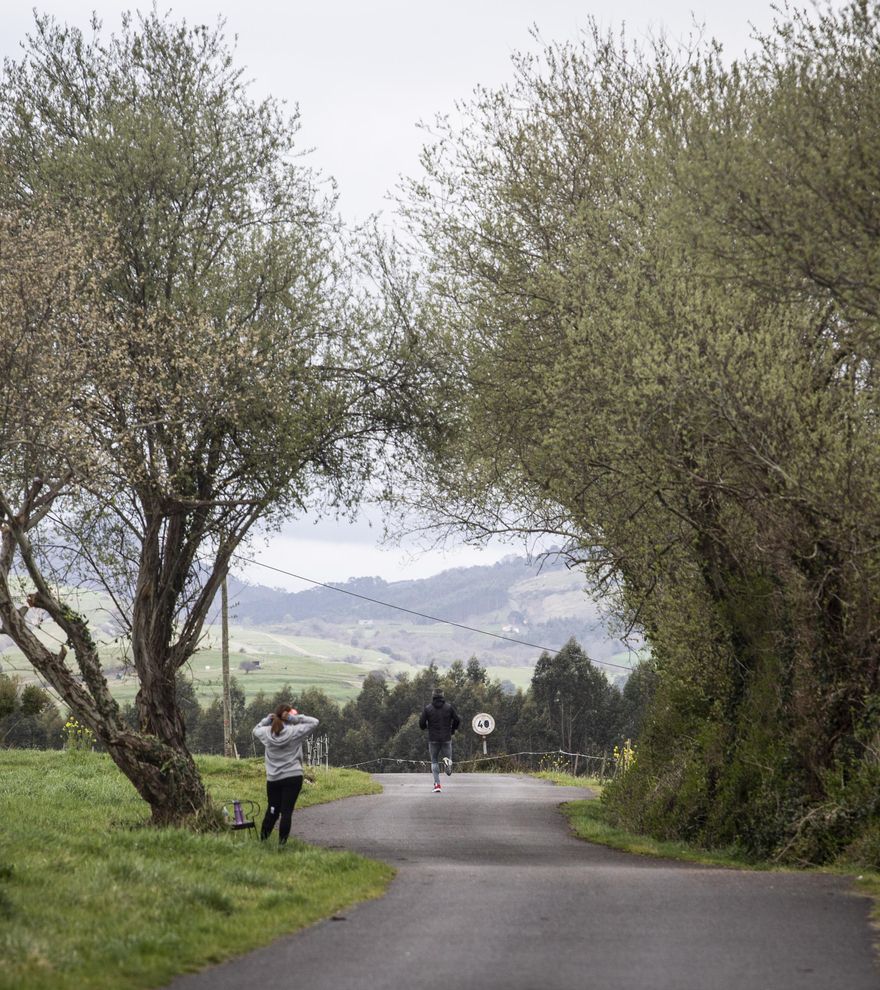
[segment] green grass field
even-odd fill
[[[443,623],[413,623],[390,611],[382,619],[341,622],[317,620],[270,623],[258,626],[238,623],[234,601],[230,613],[230,669],[248,700],[261,691],[272,697],[287,683],[295,690],[310,687],[321,689],[340,704],[356,698],[369,671],[381,670],[392,677],[405,672],[415,674],[434,661],[443,668],[454,660],[465,661],[477,654],[493,679],[511,681],[516,688],[528,689],[541,647],[498,649],[503,645]],[[100,651],[111,692],[121,703],[132,702],[137,690],[137,682],[126,666],[125,647],[105,594],[68,586],[62,590],[67,603],[86,618]],[[526,601],[537,595],[537,611],[544,617],[558,617],[576,613],[583,608],[583,591],[569,572],[549,572],[516,585]],[[186,668],[202,706],[221,695],[220,625],[206,625],[203,641]],[[0,670],[29,684],[40,680],[10,640],[0,636]],[[58,649],[66,637],[45,615],[37,633],[50,648]],[[510,611],[506,608],[484,615],[481,626],[500,634]],[[612,657],[613,662],[627,666],[639,657],[633,652]],[[248,670],[242,665],[259,661],[259,667]],[[211,622],[218,621],[215,609]]]
[[[244,691],[248,700],[261,691],[272,696],[285,685],[291,685],[295,691],[308,687],[319,688],[335,701],[343,703],[356,697],[367,674],[373,670],[384,670],[390,677],[405,672],[416,673],[419,668],[392,659],[376,649],[359,647],[330,640],[247,627],[230,628],[230,671]],[[203,705],[220,696],[222,679],[219,637],[211,626],[202,648],[191,659],[186,670],[193,682],[198,700]],[[136,677],[120,668],[122,658],[113,644],[107,643],[102,648],[102,657],[111,691],[120,703],[133,702],[138,686]],[[9,648],[0,654],[0,668],[7,674],[18,676],[25,683],[38,681],[33,669],[18,650]],[[516,687],[528,688],[534,667],[489,666],[487,670],[492,678],[511,681]],[[259,668],[246,671],[241,665],[259,660]]]
[[[347,663],[335,663],[307,656],[278,653],[272,654],[265,653],[260,656],[260,668],[249,672],[242,671],[237,656],[230,656],[230,672],[249,699],[261,691],[272,696],[286,684],[292,686],[295,691],[307,687],[316,687],[325,691],[335,701],[342,703],[359,694],[364,677],[372,667],[362,667]],[[219,650],[199,650],[190,662],[188,671],[196,690],[196,695],[202,705],[222,695],[222,658]],[[135,676],[130,676],[112,686],[114,696],[121,702],[134,700],[138,684]]]
[[[320,850],[296,841],[296,812],[291,842],[281,851],[276,841],[256,842],[252,832],[199,834],[179,829],[158,830],[146,825],[147,808],[127,781],[103,753],[0,750],[0,989],[5,990],[130,990],[160,986],[177,974],[230,958],[385,891],[394,870],[350,853]],[[263,761],[205,757],[197,760],[214,799],[250,798],[265,806]],[[367,775],[351,771],[316,771],[316,783],[305,785],[298,807],[379,790]]]

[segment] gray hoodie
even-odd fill
[[[288,715],[285,719],[285,725],[277,736],[271,733],[272,715],[263,719],[253,730],[253,735],[265,748],[266,779],[272,781],[294,776],[302,776],[302,743],[305,738],[315,731],[319,724],[318,719],[305,715]]]

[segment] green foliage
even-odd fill
[[[0,718],[5,718],[14,713],[19,704],[18,691],[17,684],[12,678],[5,675],[0,675]]]
[[[633,668],[622,689],[620,734],[627,739],[636,739],[641,733],[644,720],[656,690],[658,677],[655,667],[649,662],[641,661]]]
[[[295,840],[296,823],[289,847],[280,854],[276,844],[258,843],[243,834],[150,828],[147,806],[105,755],[0,751],[0,814],[4,823],[0,857],[0,919],[3,925],[3,965],[0,969],[0,988],[130,990],[164,985],[176,975],[236,956],[337,912],[343,906],[382,894],[394,871],[350,853],[311,848]],[[265,806],[265,775],[261,761],[231,761],[216,757],[199,759],[199,768],[214,799],[250,798]],[[350,771],[317,772],[315,783],[305,787],[297,807],[377,790],[367,776]]]
[[[605,677],[589,659],[574,640],[570,640],[557,654],[542,653],[537,662],[532,682],[532,695],[535,704],[546,711],[551,725],[557,734],[562,748],[570,752],[586,752],[594,747],[605,748],[617,736],[620,708],[620,697]]]
[[[643,629],[654,656],[654,702],[641,733],[637,765],[609,790],[609,803],[627,824],[712,844],[739,843],[758,854],[825,861],[853,835],[854,808],[833,793],[832,780],[873,775],[880,654],[876,609],[880,594],[880,424],[877,414],[878,324],[877,286],[880,71],[880,6],[861,2],[808,14],[786,11],[756,54],[729,64],[711,42],[681,55],[660,44],[648,53],[601,34],[515,60],[516,81],[501,92],[478,91],[459,119],[440,121],[401,209],[426,256],[411,260],[418,286],[406,302],[433,328],[448,361],[435,397],[446,431],[425,441],[425,462],[415,472],[426,512],[475,538],[500,531],[556,536],[597,586],[612,589],[622,624]]]
[[[20,709],[23,715],[27,717],[36,717],[53,703],[46,691],[35,685],[25,685],[21,691],[20,700]]]
[[[22,685],[18,679],[0,673],[0,747],[31,748],[59,748],[62,744],[63,721],[57,708],[46,691],[34,684]]]
[[[466,675],[468,680],[475,685],[486,685],[488,678],[486,670],[481,665],[476,657],[471,657],[467,664]]]
[[[0,291],[4,302],[25,297],[2,333],[28,342],[21,355],[4,345],[4,407],[26,397],[37,414],[4,419],[0,439],[4,470],[0,502],[5,534],[0,559],[0,608],[5,630],[81,721],[87,723],[166,821],[206,802],[186,746],[175,678],[198,647],[209,610],[234,554],[259,521],[272,525],[286,513],[355,506],[375,468],[377,447],[405,437],[420,408],[411,382],[421,374],[413,335],[382,315],[359,287],[359,246],[342,235],[331,188],[298,161],[297,124],[273,99],[253,100],[221,29],[179,24],[156,11],[123,16],[121,30],[108,38],[95,18],[90,36],[38,14],[20,60],[4,62],[0,92],[0,246]],[[169,750],[152,770],[105,682],[89,625],[60,599],[46,575],[61,562],[83,583],[100,582],[112,597],[114,618],[127,635],[138,676],[137,727]],[[27,575],[28,606],[48,612],[72,647],[81,684],[58,655],[47,652],[22,619],[5,581],[14,563]],[[33,226],[48,225],[45,253],[34,248]],[[68,306],[81,295],[93,305],[83,313]],[[174,780],[164,768],[188,765]],[[58,250],[66,234],[74,251]],[[39,553],[49,539],[52,555]]]

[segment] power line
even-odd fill
[[[255,564],[266,569],[333,591],[348,595],[371,603],[458,628],[553,654],[559,654],[561,650],[549,648],[435,616],[380,600],[343,588],[324,583],[265,563],[233,554],[234,558],[250,565]],[[587,658],[592,663],[631,672],[631,668],[624,665]]]

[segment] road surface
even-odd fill
[[[385,793],[296,811],[293,833],[315,844],[354,850],[394,865],[399,871],[386,897],[350,909],[343,920],[326,921],[234,961],[174,980],[172,990],[240,990],[252,987],[293,987],[315,990],[640,990],[878,990],[880,978],[872,953],[868,899],[854,894],[848,880],[820,875],[746,872],[667,862],[620,853],[573,838],[557,804],[586,793],[519,776],[461,774],[444,781],[443,794],[433,794],[429,774],[377,774]]]

